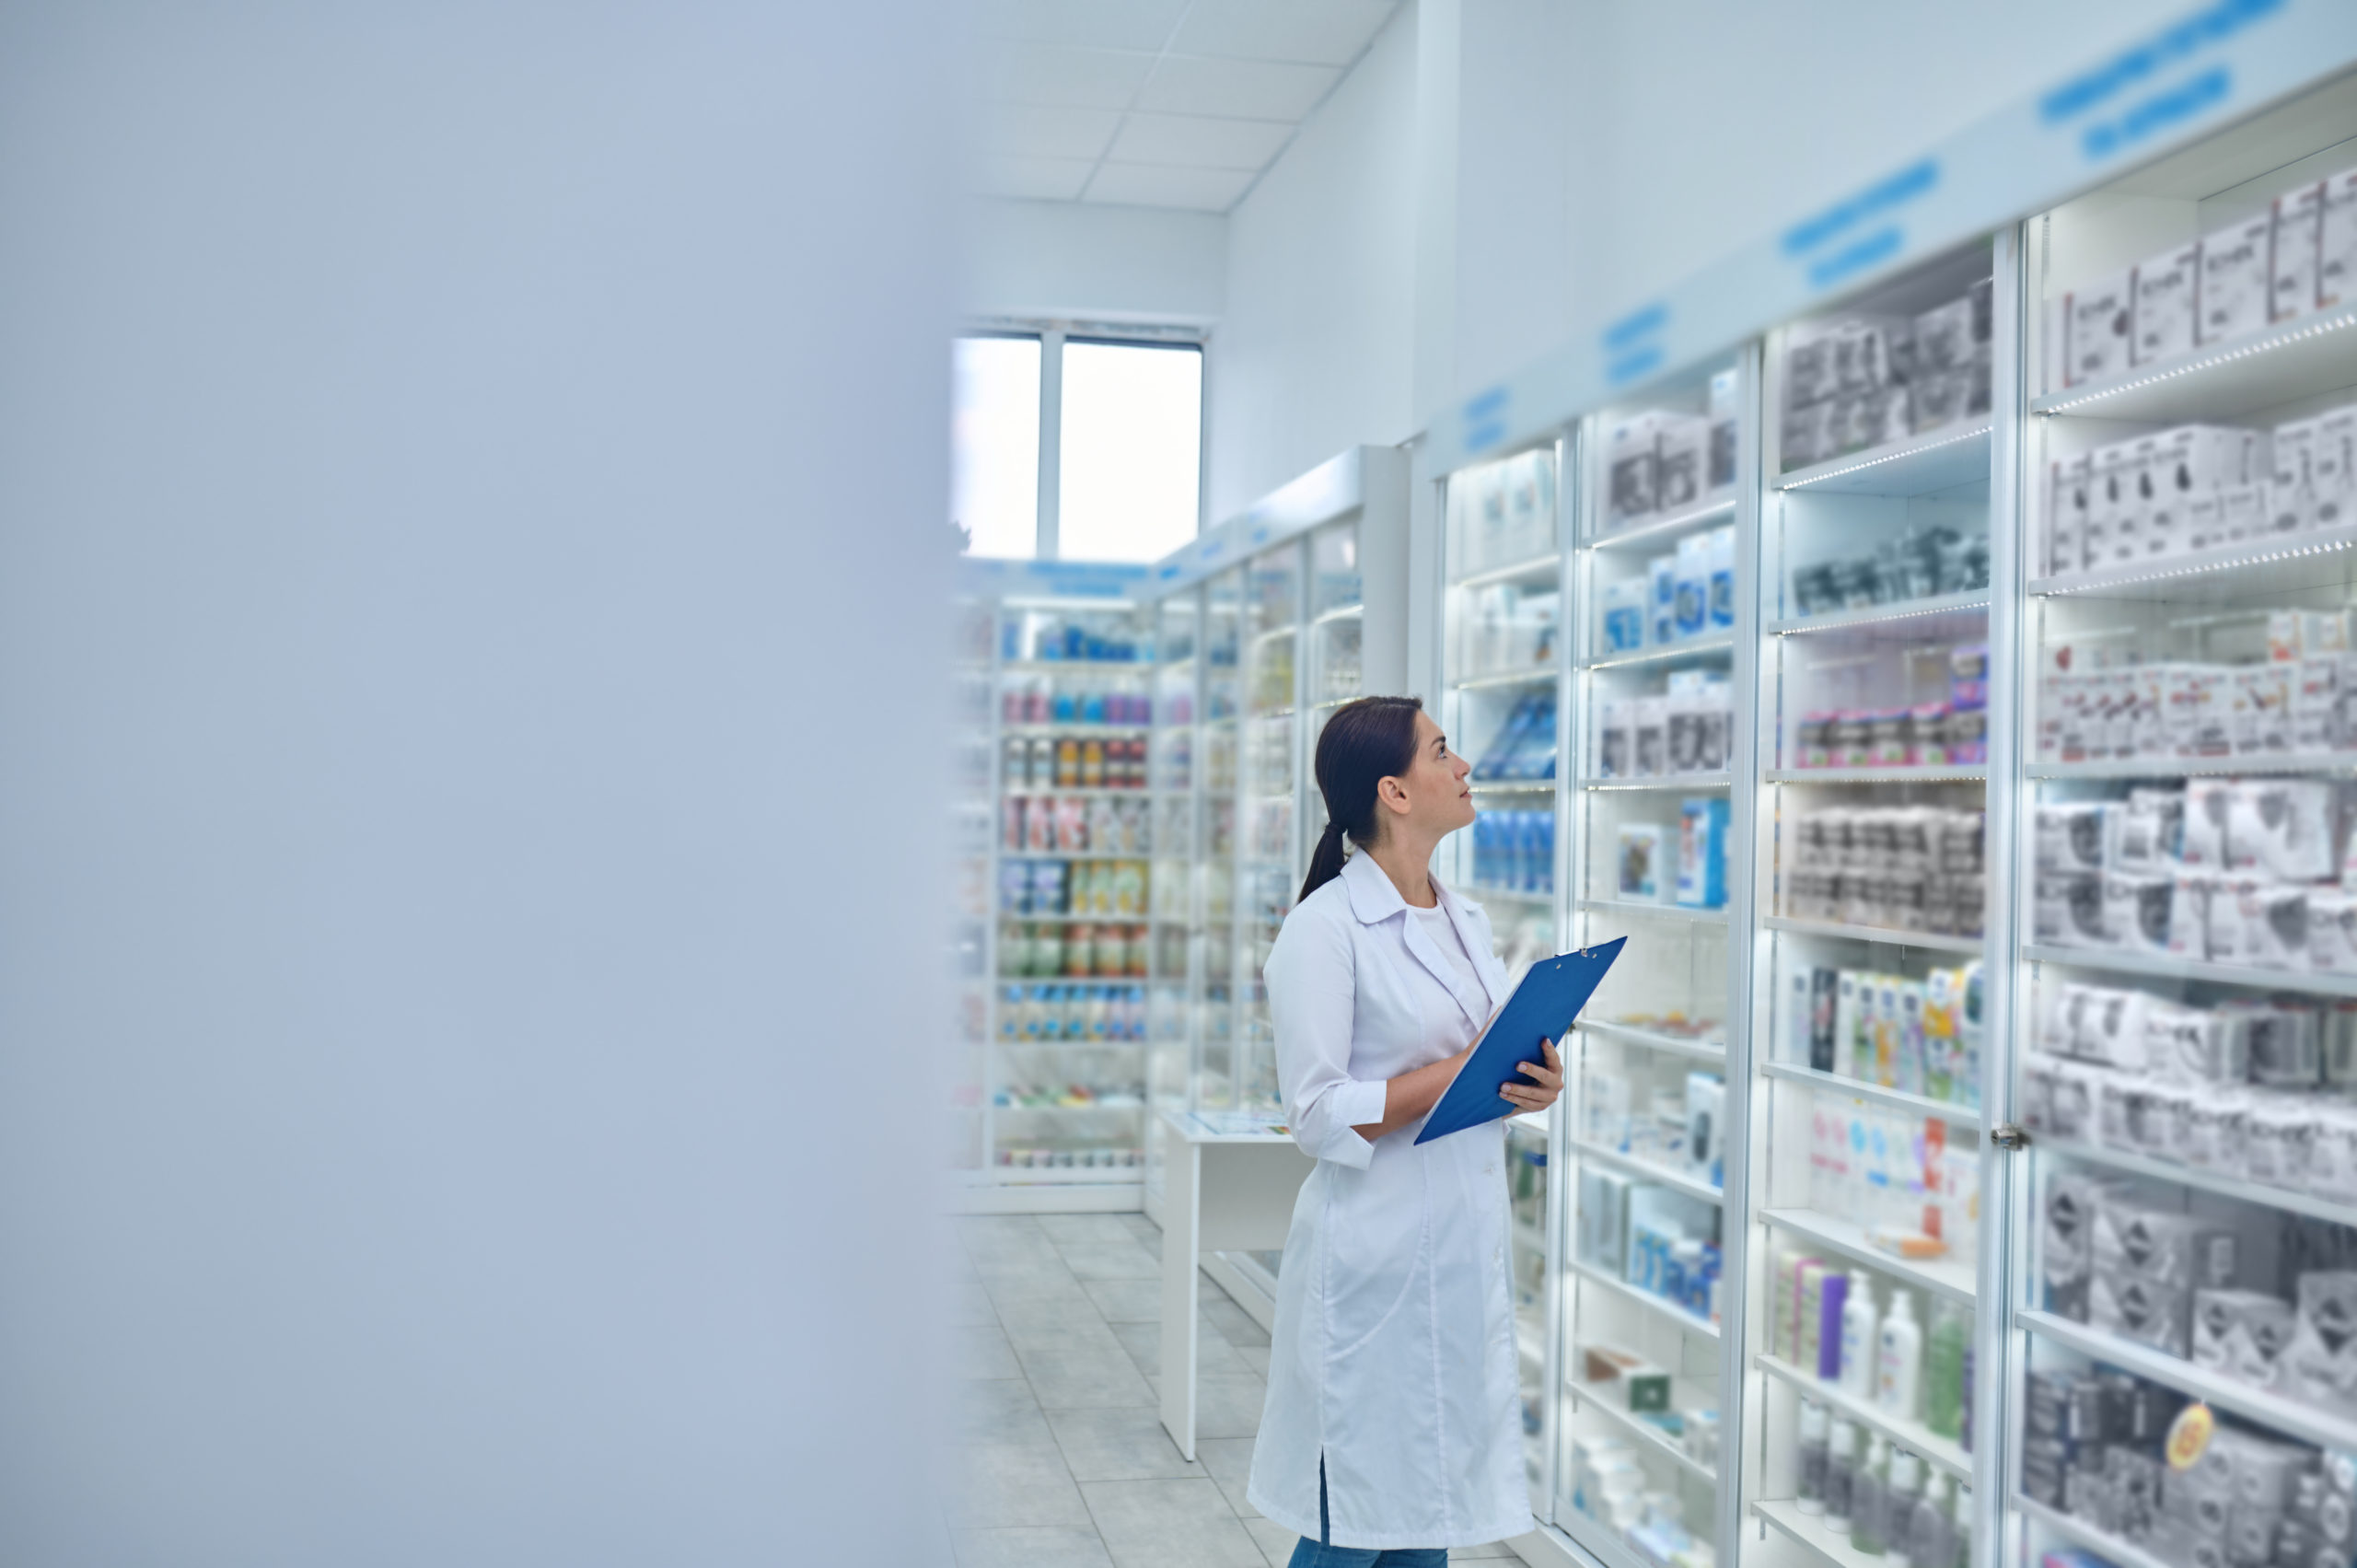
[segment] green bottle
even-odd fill
[[[1879,1435],[1870,1437],[1864,1456],[1859,1462],[1852,1486],[1851,1546],[1854,1551],[1864,1556],[1879,1557],[1885,1555],[1887,1540],[1889,1453],[1887,1445]]]
[[[1970,1317],[1967,1308],[1944,1299],[1935,1304],[1925,1354],[1923,1396],[1926,1425],[1936,1434],[1952,1440],[1960,1437],[1963,1419],[1963,1373],[1965,1357],[1970,1336]]]

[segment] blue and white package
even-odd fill
[[[1701,634],[1708,625],[1711,567],[1709,534],[1698,533],[1680,540],[1676,559],[1674,637],[1688,638]]]
[[[1678,862],[1677,903],[1684,908],[1722,909],[1726,901],[1725,876],[1730,803],[1724,798],[1689,798],[1682,802]]]
[[[1676,633],[1676,587],[1678,558],[1673,552],[1649,558],[1646,578],[1649,587],[1646,624],[1647,641],[1654,645],[1665,645],[1674,640]]]
[[[1649,584],[1643,578],[1631,578],[1608,584],[1604,596],[1604,625],[1607,651],[1616,653],[1633,651],[1643,646]]]
[[[1733,628],[1735,618],[1736,530],[1733,525],[1711,530],[1704,537],[1707,542],[1709,593],[1709,622],[1713,629]]]

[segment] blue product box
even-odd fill
[[[1676,638],[1678,557],[1672,552],[1650,558],[1647,568],[1648,598],[1646,632],[1649,643],[1655,645],[1666,645]]]
[[[1618,653],[1634,651],[1643,646],[1647,599],[1651,587],[1645,579],[1627,579],[1608,585],[1604,594],[1604,625],[1607,652]]]
[[[1682,802],[1677,899],[1678,906],[1709,909],[1724,908],[1726,900],[1726,852],[1730,805],[1724,798],[1690,798]]]
[[[1676,559],[1674,637],[1686,638],[1701,634],[1709,623],[1710,550],[1708,534],[1699,533],[1680,540]]]

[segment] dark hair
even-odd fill
[[[1421,698],[1371,695],[1347,703],[1334,711],[1318,738],[1313,771],[1326,805],[1329,822],[1315,848],[1297,903],[1339,875],[1346,859],[1345,836],[1366,849],[1377,837],[1376,788],[1381,778],[1404,775],[1414,761],[1416,744],[1415,717],[1421,711]]]

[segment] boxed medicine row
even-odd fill
[[[1690,670],[1671,673],[1664,694],[1608,701],[1598,703],[1597,776],[1611,779],[1642,779],[1723,772],[1728,766],[1734,718],[1731,681],[1716,671]]]
[[[1733,525],[1696,532],[1679,540],[1677,551],[1650,557],[1644,574],[1605,584],[1603,607],[1604,653],[1615,654],[1671,645],[1689,639],[1731,629],[1734,623],[1736,545]]]
[[[2357,503],[2357,406],[2345,406],[2266,430],[2190,424],[2107,445],[2049,464],[2047,570],[2057,576],[2145,563],[2342,526]]]
[[[1831,807],[1795,814],[1779,875],[1782,911],[1788,918],[1978,938],[1983,931],[1987,893],[1984,856],[1985,814],[1981,809],[1907,807]]]
[[[1973,285],[1966,296],[1913,317],[1850,316],[1804,323],[1790,330],[1784,351],[1780,457],[1783,472],[1857,450],[1891,443],[1989,413],[1991,406],[1992,283],[1985,279]]]
[[[1672,515],[1709,499],[1732,494],[1737,480],[1737,377],[1732,368],[1713,375],[1708,387],[1708,413],[1701,415],[1661,410],[1641,411],[1612,421],[1606,433],[1608,532],[1661,516]]]

